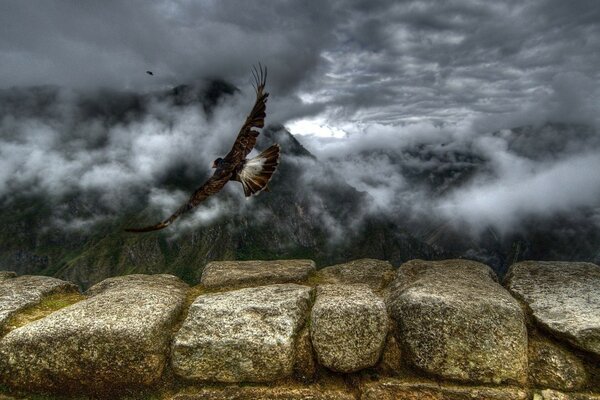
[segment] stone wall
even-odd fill
[[[0,271],[0,399],[50,398],[205,399],[537,399],[600,399],[600,267],[590,263],[523,262],[512,265],[503,286],[489,267],[469,260],[409,261],[395,269],[386,261],[364,259],[316,270],[311,260],[293,260],[208,263],[199,285],[191,287],[171,275],[130,275],[107,279],[82,294],[71,283],[43,276],[20,276]]]

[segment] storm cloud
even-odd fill
[[[216,77],[237,83],[249,83],[250,66],[258,62],[271,66],[270,83],[280,93],[290,93],[319,62],[321,49],[333,40],[333,32],[329,30],[332,14],[326,3],[313,1],[305,2],[245,2],[195,1],[173,2],[116,1],[101,4],[93,1],[35,1],[31,2],[7,1],[1,5],[0,23],[2,31],[0,38],[0,53],[3,69],[0,86],[45,85],[84,87],[109,87],[115,89],[138,90],[193,81],[198,78]],[[154,76],[145,75],[146,70],[153,70]]]
[[[546,118],[590,121],[597,114],[591,105],[599,103],[600,7],[594,0],[561,1],[547,0],[524,3],[520,1],[389,1],[341,0],[329,2],[311,1],[200,1],[168,2],[117,1],[100,4],[90,1],[4,1],[0,7],[0,59],[2,66],[0,87],[47,84],[71,87],[107,87],[120,90],[142,90],[171,86],[201,78],[219,77],[242,87],[249,82],[249,66],[260,61],[270,67],[270,86],[273,93],[275,116],[279,123],[311,116],[327,120],[334,126],[370,122],[392,124],[426,120],[441,124],[455,123],[475,115],[494,115],[500,119],[531,123]],[[143,72],[149,68],[156,74],[150,77]]]

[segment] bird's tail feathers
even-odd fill
[[[244,190],[244,193],[246,197],[256,194],[263,190],[268,190],[267,185],[275,171],[279,163],[280,148],[278,144],[275,144],[266,149],[257,156],[246,161],[244,166],[239,174],[239,178]]]

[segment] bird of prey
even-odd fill
[[[147,70],[146,73],[147,74],[153,76],[154,75],[152,71]]]
[[[217,158],[211,167],[216,169],[213,175],[200,187],[192,194],[188,201],[179,208],[169,217],[158,224],[140,228],[124,229],[129,232],[145,232],[159,230],[168,226],[181,215],[191,210],[210,196],[218,193],[231,179],[241,183],[245,196],[249,197],[267,189],[267,185],[278,166],[279,160],[280,148],[278,144],[274,144],[255,157],[250,159],[246,158],[254,147],[259,133],[255,128],[263,128],[266,115],[266,102],[269,94],[264,91],[266,82],[267,70],[260,65],[258,69],[254,67],[252,72],[255,80],[256,99],[253,107],[241,128],[230,152],[223,158]]]

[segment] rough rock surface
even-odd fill
[[[187,318],[174,340],[172,354],[172,364],[175,372],[182,377],[189,379],[206,380],[224,382],[256,382],[273,380],[292,375],[294,363],[294,348],[296,336],[304,324],[308,313],[312,288],[295,284],[278,284],[269,286],[241,289],[229,292],[200,295],[191,306]]]
[[[309,274],[315,270],[315,263],[311,260],[277,260],[273,261],[214,261],[207,264],[202,273],[201,282],[206,288],[229,287],[238,287],[255,286],[282,283],[301,283],[307,280]]]
[[[326,385],[305,385],[284,384],[277,386],[242,386],[206,387],[196,388],[189,390],[185,390],[173,396],[170,400],[221,400],[225,399],[230,400],[356,400],[356,397],[344,387],[329,387]]]
[[[317,289],[317,297],[311,313],[311,339],[318,359],[321,364],[337,372],[351,372],[375,365],[378,361],[385,343],[389,322],[384,302],[366,285],[319,285]]]
[[[0,271],[0,282],[8,279],[12,279],[12,278],[16,277],[16,273],[12,271]]]
[[[396,325],[397,338],[402,345],[403,353],[411,363],[426,372],[440,377],[466,381],[489,383],[511,382],[524,383],[527,375],[527,335],[523,313],[517,301],[496,282],[494,274],[489,267],[476,262],[463,260],[425,261],[413,260],[402,265],[398,271],[398,276],[391,286],[388,307]]]
[[[391,282],[395,276],[395,270],[390,262],[374,259],[359,259],[347,263],[339,264],[323,268],[317,271],[316,276],[320,283],[339,284],[365,284],[375,291],[381,290]]]
[[[581,388],[586,384],[587,378],[587,373],[582,361],[572,354],[546,339],[538,338],[529,338],[529,366],[530,381],[535,387],[546,388],[550,388],[564,390],[573,390]]]
[[[294,372],[294,377],[300,381],[305,382],[310,382],[314,380],[317,371],[317,367],[310,337],[310,330],[306,327],[299,332],[296,342]]]
[[[14,314],[38,303],[45,297],[58,293],[78,292],[78,288],[73,284],[69,282],[50,277],[42,276],[25,276],[0,280],[0,331],[9,318]]]
[[[600,266],[589,263],[524,261],[512,265],[506,277],[505,285],[515,296],[525,302],[531,311],[534,318],[538,324],[558,337],[565,339],[575,346],[600,356]]]
[[[132,275],[111,279],[89,290],[95,296],[53,313],[47,317],[12,331],[0,341],[0,377],[4,384],[17,388],[66,392],[86,390],[103,392],[125,386],[149,384],[161,376],[168,351],[172,328],[180,314],[185,300],[187,285],[174,276],[166,275],[143,276]]]
[[[400,347],[396,340],[394,335],[390,332],[388,335],[380,361],[377,366],[377,370],[382,374],[390,376],[394,376],[400,373],[402,368],[402,355]]]
[[[600,400],[600,394],[582,393],[565,393],[551,389],[547,389],[533,395],[533,400]]]
[[[511,387],[460,386],[451,384],[447,385],[440,385],[436,383],[428,382],[423,382],[405,381],[393,379],[383,379],[375,382],[370,382],[362,385],[362,393],[361,400],[467,400],[471,399],[492,400],[525,400],[529,399],[529,392],[523,388]]]

